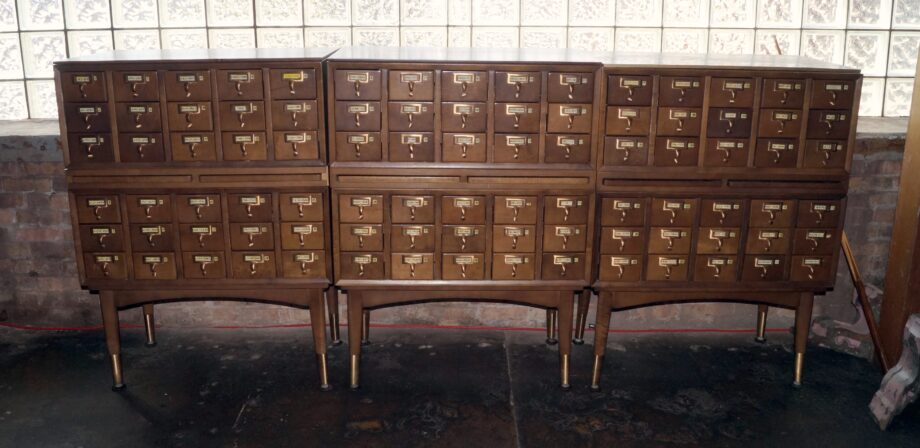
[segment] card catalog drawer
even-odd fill
[[[432,71],[421,71],[391,70],[389,73],[389,100],[409,100],[430,101],[434,99],[434,75]]]
[[[700,255],[696,257],[694,273],[694,280],[701,282],[732,282],[736,280],[738,269],[738,261],[737,257],[731,256],[705,255]]]
[[[71,72],[60,74],[61,94],[65,102],[105,102],[107,98],[106,91],[106,80],[104,72]]]
[[[442,227],[441,248],[442,252],[484,252],[486,236],[485,226],[481,225],[446,225]]]
[[[235,69],[231,70],[217,70],[217,81],[218,95],[221,100],[254,100],[263,98],[263,93],[262,72],[258,69]]]
[[[317,97],[317,77],[314,69],[309,69],[302,68],[298,69],[270,69],[270,94],[272,99],[313,99]]]
[[[243,194],[227,194],[229,220],[232,222],[271,222],[273,215],[273,207],[271,194],[249,193]]]
[[[496,103],[494,106],[494,124],[495,132],[516,133],[538,133],[540,130],[541,108],[539,103]]]
[[[382,147],[380,137],[380,132],[335,132],[336,160],[341,161],[378,161],[382,159]]]
[[[737,254],[740,246],[741,229],[733,227],[701,227],[699,232],[696,252],[700,254]]]
[[[494,151],[493,158],[496,163],[539,163],[539,140],[537,134],[496,134],[494,138]]]
[[[83,255],[84,259],[85,274],[88,279],[101,279],[122,280],[127,278],[127,266],[124,253],[89,253]]]
[[[571,135],[546,135],[544,148],[545,152],[544,159],[544,163],[574,163],[585,164],[591,162],[591,136],[582,134],[573,134]]]
[[[281,225],[281,239],[282,249],[287,250],[308,250],[313,249],[320,250],[325,248],[326,244],[326,240],[323,223],[309,223],[283,222]]]
[[[412,195],[395,195],[392,197],[391,210],[391,219],[393,223],[434,223],[434,203],[433,196],[427,195],[416,196]]]
[[[340,232],[338,236],[341,251],[383,251],[383,239],[382,226],[378,224],[373,225],[357,224],[340,224],[339,228]]]
[[[647,106],[651,104],[653,85],[653,80],[652,76],[640,75],[615,75],[608,75],[607,86],[607,104],[614,105],[626,105]]]
[[[393,225],[390,237],[390,248],[391,252],[435,252],[435,231],[433,225]]]
[[[688,281],[688,257],[683,255],[679,256],[669,255],[649,255],[647,267],[646,279],[650,281]]]
[[[645,252],[646,244],[646,230],[642,227],[602,227],[601,232],[600,249],[601,253],[612,254],[641,254]]]
[[[216,147],[214,141],[214,134],[209,132],[207,133],[171,133],[170,138],[171,143],[172,157],[174,161],[212,161],[217,159]]]
[[[495,101],[532,102],[536,102],[540,101],[542,88],[541,75],[539,72],[517,72],[495,71]]]
[[[552,254],[544,253],[542,257],[542,265],[541,276],[542,280],[584,280],[584,269],[585,257],[583,253],[574,253]]]
[[[496,196],[494,208],[494,222],[497,224],[535,224],[536,222],[538,204],[536,196]]]
[[[570,72],[564,73],[554,72],[550,72],[548,76],[547,94],[549,102],[592,102],[594,94],[594,74],[589,72]]]
[[[534,254],[493,254],[492,263],[492,280],[534,280],[535,269],[534,266]]]
[[[796,200],[758,200],[756,199],[751,201],[751,210],[750,225],[753,227],[792,227],[796,204]]]
[[[488,96],[488,73],[483,71],[452,71],[446,70],[441,72],[441,97],[442,101],[486,101]]]
[[[339,195],[339,220],[342,222],[365,223],[383,223],[383,197],[380,195],[355,195]]]
[[[121,222],[121,215],[117,195],[77,195],[75,198],[78,220],[81,224],[106,223],[117,223]]]
[[[341,270],[341,279],[377,280],[384,278],[384,262],[382,253],[342,253],[340,258]]]
[[[648,162],[648,149],[649,141],[647,137],[605,137],[604,165],[609,166],[645,166]]]
[[[650,221],[652,225],[661,226],[676,226],[689,227],[693,225],[697,212],[699,201],[698,199],[678,199],[654,198],[652,201]]]
[[[445,102],[441,104],[441,130],[447,132],[476,133],[485,132],[487,127],[487,108],[485,103],[467,103]]]
[[[163,251],[170,251],[174,250],[174,231],[171,224],[132,224],[130,227],[130,240],[133,251],[138,252]]]
[[[342,69],[337,69],[333,75],[335,100],[379,100],[381,97],[381,82],[382,76],[380,70]]]
[[[207,101],[211,99],[211,91],[210,74],[208,70],[190,70],[188,71],[167,71],[165,77],[165,87],[167,99],[171,101]]]
[[[575,133],[586,134],[591,133],[592,127],[592,104],[572,104],[570,103],[562,104],[553,103],[548,105],[547,133]]]
[[[745,252],[752,254],[784,254],[788,252],[791,236],[791,229],[761,228],[749,228]]]
[[[543,230],[543,251],[561,252],[570,251],[584,251],[586,247],[586,240],[587,226],[583,225],[546,225]]]
[[[274,253],[270,252],[232,252],[231,273],[233,278],[242,279],[257,279],[272,278],[276,277],[276,273]]]
[[[601,281],[618,282],[636,282],[640,281],[643,267],[643,259],[642,255],[634,256],[608,255],[601,255],[600,262],[599,278]]]
[[[750,107],[753,105],[754,93],[754,80],[750,78],[718,78],[714,77],[711,81],[709,98],[711,107]]]
[[[319,250],[315,251],[284,251],[282,254],[282,264],[283,276],[286,278],[299,278],[322,279],[327,278],[325,252]]]
[[[133,255],[134,267],[134,278],[138,280],[173,280],[177,278],[177,274],[174,254],[170,252],[168,253],[136,253]]]
[[[198,224],[181,224],[179,228],[180,230],[180,243],[182,251],[222,251],[225,246],[225,238],[223,230],[223,225],[220,223],[202,223]]]
[[[231,248],[234,250],[270,250],[274,248],[274,235],[272,223],[268,222],[266,223],[231,223],[229,228]]]
[[[220,222],[222,219],[220,194],[194,194],[192,195],[177,195],[177,213],[179,222]]]
[[[588,200],[586,196],[546,196],[544,208],[544,224],[586,224],[588,213]]]
[[[445,253],[442,257],[442,280],[480,280],[484,279],[484,263],[483,254],[457,254]]]
[[[602,198],[601,221],[603,225],[628,226],[642,226],[645,222],[645,216],[648,203],[648,199],[644,198]]]
[[[79,229],[81,249],[85,252],[91,252],[120,251],[124,250],[124,231],[122,225],[80,225]]]
[[[395,280],[432,280],[434,277],[434,254],[430,253],[393,253],[391,256],[391,278]]]
[[[801,108],[803,105],[805,85],[805,80],[799,79],[764,79],[761,108]]]
[[[485,223],[486,199],[484,196],[443,196],[441,199],[441,222],[447,224],[480,224]]]
[[[535,227],[531,225],[494,225],[492,237],[493,243],[493,252],[535,252],[536,233]]]
[[[161,162],[165,161],[165,150],[163,142],[163,135],[160,133],[145,133],[141,134],[127,133],[119,133],[119,149],[120,157],[122,162]]]
[[[459,162],[480,163],[486,161],[486,134],[481,133],[475,134],[445,133],[442,138],[442,144],[443,148],[442,157],[442,162]]]
[[[223,252],[188,252],[183,254],[184,279],[218,279],[226,277],[226,267]]]
[[[742,280],[747,281],[779,281],[785,279],[785,257],[781,256],[763,256],[749,255],[744,258],[744,266],[742,270]]]
[[[159,223],[172,221],[172,209],[170,195],[128,195],[126,198],[126,206],[128,213],[129,220],[132,222],[154,222]]]
[[[322,199],[322,193],[315,192],[313,193],[281,193],[279,197],[280,203],[281,221],[299,221],[303,220],[318,221],[323,221],[324,212],[324,205]]]

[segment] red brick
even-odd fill
[[[11,209],[0,209],[0,225],[10,225],[16,223],[16,211]]]
[[[37,228],[21,228],[16,233],[17,240],[28,242],[42,241],[55,242],[63,242],[71,232],[69,228],[55,227],[41,227]]]
[[[11,192],[15,191],[28,192],[36,191],[39,192],[48,192],[52,191],[52,178],[46,178],[23,179],[17,178],[4,178],[2,183],[4,191]]]

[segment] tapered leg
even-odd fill
[[[120,355],[120,337],[118,313],[115,302],[114,293],[111,291],[100,291],[100,297],[103,325],[106,338],[106,343],[109,354],[113,379],[112,390],[119,391],[125,389],[122,366]]]
[[[556,327],[558,318],[558,314],[557,310],[553,309],[546,309],[546,329],[547,333],[546,342],[549,345],[553,345],[559,341],[556,337]]]
[[[795,325],[795,356],[794,379],[793,385],[797,387],[801,386],[804,357],[810,328],[813,304],[813,293],[803,293],[800,298],[798,306],[796,310]]]
[[[598,296],[598,302],[596,311],[594,361],[592,376],[591,388],[595,390],[599,389],[601,370],[606,347],[611,317],[611,313],[612,293],[606,292],[601,292]]]
[[[360,293],[356,291],[351,291],[347,296],[347,308],[349,327],[348,335],[350,360],[350,385],[351,389],[357,389],[359,386],[359,364],[362,340],[362,333],[364,312],[361,300]]]
[[[322,295],[313,301],[310,306],[310,314],[314,343],[314,349],[316,354],[321,390],[326,391],[331,389],[328,378],[326,354],[326,339],[324,309],[324,301]]]
[[[366,345],[370,344],[369,336],[370,322],[370,310],[363,310],[361,322],[361,344]]]
[[[154,307],[152,304],[143,305],[144,322],[146,338],[146,343],[144,344],[148,347],[152,347],[157,346],[154,313]]]
[[[575,333],[573,341],[575,344],[580,345],[584,344],[584,337],[588,311],[591,298],[591,292],[588,290],[583,290],[578,296],[575,327],[574,330]]]
[[[561,293],[559,302],[558,315],[559,335],[558,339],[559,343],[561,383],[562,389],[570,389],[570,384],[569,377],[570,359],[572,344],[572,333],[573,309],[574,305],[571,294]]]
[[[339,308],[338,291],[334,288],[329,288],[324,294],[326,299],[328,311],[330,331],[330,337],[332,345],[341,345],[342,343],[340,336],[339,315]]]
[[[758,305],[757,325],[755,341],[759,343],[763,343],[766,341],[765,336],[767,315],[768,311],[768,305]]]

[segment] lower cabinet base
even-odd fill
[[[558,344],[560,363],[560,384],[563,389],[570,389],[569,371],[572,342],[574,303],[574,294],[583,294],[583,289],[537,290],[485,290],[465,289],[454,291],[431,289],[393,290],[385,289],[347,288],[347,295],[349,327],[361,331],[349,331],[348,337],[350,361],[350,388],[357,389],[360,385],[360,361],[362,345],[369,343],[369,329],[370,311],[374,309],[425,302],[457,301],[510,303],[547,309],[547,344]],[[558,339],[555,334],[555,327],[558,322]]]
[[[284,288],[272,289],[266,288],[261,290],[217,289],[149,290],[99,290],[103,323],[113,378],[113,390],[121,390],[125,389],[124,373],[122,368],[120,334],[118,310],[139,306],[143,305],[146,345],[151,348],[156,345],[154,310],[154,304],[158,302],[193,301],[198,300],[229,300],[263,302],[302,308],[309,308],[321,390],[331,390],[327,371],[326,354],[326,323],[324,298],[328,291],[330,321],[334,324],[338,322],[337,299],[333,291],[322,288]],[[332,342],[338,340],[338,326],[332,325]]]
[[[726,292],[717,294],[712,292],[656,292],[599,290],[597,303],[594,354],[594,362],[591,384],[592,389],[600,389],[602,364],[605,354],[612,312],[621,310],[667,303],[720,301],[732,301],[758,304],[757,327],[755,341],[765,343],[765,335],[768,306],[776,306],[795,310],[794,361],[793,386],[801,387],[805,351],[810,328],[814,296],[814,292]],[[576,339],[580,334],[583,338],[590,295],[583,295],[579,301],[576,329]]]

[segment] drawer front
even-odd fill
[[[199,131],[209,131],[213,129],[211,106],[210,102],[178,102],[174,103],[169,103],[167,112],[169,126],[172,131],[184,131],[188,132]]]
[[[544,208],[544,224],[586,224],[588,213],[588,200],[586,196],[546,196]]]
[[[91,254],[84,254],[84,264],[86,277],[92,279],[106,279],[119,280],[127,278],[127,265],[124,253],[95,253]]]
[[[785,257],[781,256],[763,256],[749,255],[744,258],[744,265],[742,269],[742,280],[747,281],[779,281],[785,279]]]
[[[114,161],[114,152],[110,134],[71,134],[67,137],[70,156],[70,163],[74,164],[81,163],[108,163]]]
[[[223,159],[230,161],[238,161],[267,160],[267,151],[266,136],[264,132],[222,132],[223,154]]]
[[[808,118],[808,130],[807,134],[808,138],[817,139],[848,139],[850,130],[850,123],[852,115],[849,111],[817,110],[812,109],[809,113]]]
[[[223,229],[223,225],[219,223],[202,223],[200,224],[183,224],[179,226],[180,238],[180,243],[182,251],[220,251],[224,249],[225,245],[225,239]]]
[[[378,161],[382,159],[382,146],[380,138],[380,132],[336,132],[336,159],[340,161]]]
[[[117,223],[121,222],[121,216],[118,199],[116,195],[76,195],[75,199],[77,211],[78,221],[83,224],[90,224]]]
[[[492,265],[492,280],[534,280],[535,271],[534,262],[534,254],[493,254]]]
[[[743,201],[730,199],[704,199],[701,203],[701,212],[700,225],[708,227],[726,226],[727,227],[740,227],[743,221]]]
[[[791,229],[761,228],[750,228],[748,231],[748,237],[745,251],[749,254],[784,254],[788,252],[791,236]]]
[[[320,250],[315,251],[284,251],[282,254],[282,271],[285,278],[323,279],[327,278],[325,252]]]
[[[486,101],[488,97],[488,85],[489,81],[487,72],[481,71],[452,71],[446,70],[441,72],[441,97],[443,101]]]
[[[697,244],[697,253],[702,254],[737,254],[740,247],[740,243],[741,229],[732,227],[721,227],[717,228],[709,227],[702,227],[699,232]]]
[[[690,252],[690,246],[692,233],[690,228],[682,227],[651,227],[649,231],[649,253],[669,254],[671,253],[680,254],[686,254]]]
[[[61,93],[64,101],[71,102],[81,101],[84,102],[105,102],[107,98],[106,91],[106,80],[104,72],[73,72],[73,73],[61,73]]]
[[[226,131],[240,131],[265,130],[265,109],[264,102],[258,101],[249,101],[245,102],[220,102],[220,116],[222,129]]]
[[[495,101],[530,102],[536,102],[540,101],[542,87],[541,76],[540,72],[517,72],[495,71]]]
[[[220,196],[217,194],[198,194],[194,195],[179,195],[176,197],[177,205],[177,214],[179,222],[187,223],[208,222],[220,222],[222,218]]]
[[[351,131],[381,131],[381,111],[379,102],[354,102],[336,101],[335,106],[335,124],[336,130]]]
[[[392,197],[391,212],[391,219],[393,223],[434,223],[434,203],[433,196],[417,196],[395,195]]]
[[[549,163],[578,163],[583,164],[590,163],[591,159],[591,136],[582,134],[580,135],[547,135],[544,147],[545,149],[544,162]]]
[[[364,223],[383,223],[383,197],[380,195],[349,195],[339,195],[339,219],[341,222]]]
[[[465,254],[445,253],[442,257],[442,280],[480,280],[484,279],[484,259],[482,254]]]
[[[171,222],[172,218],[172,208],[170,196],[166,195],[128,195],[126,198],[126,205],[128,216],[130,221],[140,223],[145,222],[158,223]]]
[[[285,130],[289,131],[300,130],[315,130],[318,126],[318,117],[319,109],[315,100],[288,101],[273,101],[271,104],[272,124],[273,130]]]
[[[322,221],[324,216],[324,206],[322,198],[322,193],[281,193],[279,197],[280,206],[281,221],[296,221],[301,220]]]
[[[441,103],[441,130],[447,132],[474,133],[481,133],[486,131],[487,121],[487,108],[485,103],[447,102]]]
[[[538,203],[538,198],[534,196],[496,196],[494,208],[494,222],[497,224],[535,224],[536,222]]]
[[[641,280],[643,265],[642,256],[601,255],[600,262],[599,278],[601,281],[618,282],[637,282]]]
[[[601,221],[604,226],[641,226],[645,224],[645,216],[648,205],[648,199],[642,198],[603,198],[601,202]]]
[[[518,134],[506,135],[495,135],[493,160],[497,163],[539,163],[539,142],[537,134]]]
[[[663,255],[649,255],[648,259],[647,268],[646,279],[650,281],[686,281],[688,278],[688,258],[685,256]]]
[[[161,162],[165,161],[165,151],[163,143],[163,137],[161,133],[153,133],[135,134],[121,133],[119,136],[119,149],[120,157],[122,162]]]
[[[110,123],[108,104],[86,103],[78,103],[76,104],[65,104],[64,109],[68,132],[83,132],[87,133],[108,132],[111,126]]]
[[[586,240],[587,226],[583,225],[549,225],[544,226],[543,241],[543,250],[554,252],[577,251],[584,251],[586,247]]]
[[[389,134],[389,160],[395,162],[430,162],[434,161],[434,137],[432,132],[393,132]]]
[[[806,229],[800,228],[795,230],[793,242],[793,254],[802,255],[835,255],[840,247],[839,241],[836,237],[838,232],[833,229]]]
[[[389,100],[423,101],[430,101],[434,99],[434,75],[432,71],[406,71],[394,70],[389,72],[388,84]]]
[[[120,102],[137,101],[155,101],[159,100],[158,75],[156,71],[122,71],[113,73],[113,84],[115,100]]]
[[[744,138],[751,136],[752,118],[752,113],[750,109],[716,108],[709,110],[707,133],[708,137],[729,137]]]
[[[382,88],[382,76],[380,70],[346,69],[339,69],[333,74],[335,100],[380,100]]]
[[[391,278],[395,280],[432,280],[434,277],[434,255],[431,253],[393,253],[391,256]]]
[[[583,72],[570,72],[566,73],[550,72],[548,76],[547,94],[549,102],[591,102],[594,95],[594,74]]]
[[[339,243],[341,251],[383,251],[383,237],[382,226],[378,224],[373,225],[357,224],[340,224]]]
[[[293,99],[313,99],[317,97],[317,77],[314,69],[271,69],[269,73],[270,94],[272,99],[280,100]]]
[[[183,262],[184,278],[189,279],[218,279],[226,277],[226,268],[224,256],[223,252],[187,252],[183,254]]]
[[[130,227],[130,237],[132,248],[135,252],[144,252],[171,251],[175,249],[174,240],[175,236],[173,228],[171,224],[132,224]]]
[[[168,253],[146,253],[133,255],[134,267],[134,278],[138,280],[173,280],[177,278],[175,255],[170,252]]]
[[[600,249],[601,253],[622,255],[620,254],[641,254],[645,252],[646,244],[646,230],[642,227],[602,227],[601,232]]]
[[[695,138],[671,137],[660,137],[656,139],[656,147],[654,159],[655,166],[695,166],[698,164],[699,144],[699,139]]]
[[[584,270],[585,256],[581,253],[561,253],[563,254],[544,253],[542,257],[542,263],[541,276],[542,280],[580,280],[584,279]]]
[[[650,221],[653,226],[675,226],[688,227],[692,226],[696,215],[699,203],[699,199],[680,199],[654,198],[652,201],[651,216]]]
[[[274,235],[272,223],[231,223],[229,228],[231,247],[234,250],[270,250],[274,248]],[[289,236],[285,233],[284,237]]]
[[[211,99],[211,91],[210,74],[208,70],[191,70],[189,71],[167,71],[165,77],[165,87],[167,99],[171,101],[207,101]]]
[[[520,132],[531,133],[538,133],[540,129],[541,108],[539,103],[496,103],[494,106],[494,124],[496,132],[516,133]]]
[[[651,111],[650,107],[624,106],[608,106],[606,118],[606,133],[609,135],[628,135],[643,136],[648,135],[650,131]]]
[[[217,159],[216,147],[214,141],[214,137],[213,133],[171,133],[170,137],[172,154],[173,161],[212,161]]]
[[[481,225],[444,225],[442,231],[441,250],[445,252],[462,252],[466,253],[475,252],[484,252],[486,236],[485,226]]]
[[[668,107],[659,108],[657,126],[657,134],[663,136],[695,136],[700,135],[702,115],[702,110],[698,108]]]
[[[388,126],[390,131],[408,131],[417,132],[434,130],[434,118],[435,114],[433,102],[390,102],[387,104],[388,114]]]
[[[536,234],[535,227],[531,225],[494,225],[492,238],[493,240],[493,252],[535,252]]]
[[[217,81],[218,95],[221,100],[254,100],[263,98],[263,91],[262,72],[258,69],[235,69],[231,70],[217,70]]]
[[[309,250],[313,249],[318,250],[324,249],[326,240],[323,223],[299,223],[285,222],[281,224],[281,239],[282,249],[287,250]]]
[[[274,154],[276,160],[317,160],[320,158],[318,141],[316,131],[295,132],[276,132],[273,133],[274,139]]]
[[[162,129],[160,108],[158,103],[132,103],[118,103],[116,106],[116,119],[120,132],[146,132],[159,131]]]
[[[607,82],[607,104],[614,105],[626,105],[647,106],[651,104],[653,88],[653,80],[651,76],[637,75],[615,75],[608,75]]]
[[[811,101],[811,108],[825,108],[848,109],[852,107],[855,88],[855,81],[829,80],[815,80],[813,85]]]
[[[228,214],[231,222],[272,222],[273,210],[272,198],[270,194],[247,193],[245,194],[228,194],[227,198],[228,204]]]
[[[751,227],[791,227],[793,222],[794,215],[796,208],[796,200],[751,200],[750,223]]]
[[[707,255],[698,255],[696,259],[694,273],[694,280],[705,282],[732,282],[736,280],[738,269],[738,261],[737,257],[729,256]]]
[[[485,223],[485,215],[487,203],[485,196],[443,196],[441,199],[441,222],[447,224],[481,224]]]
[[[810,256],[795,256],[791,257],[791,261],[790,280],[795,281],[805,281],[803,282],[816,281],[827,282],[833,280],[833,272],[831,272],[832,261],[832,257],[828,256]]]
[[[762,137],[796,138],[801,134],[802,121],[803,119],[801,110],[775,109],[764,109],[760,112],[758,128],[758,135]]]
[[[806,140],[805,149],[804,168],[845,168],[847,151],[847,142],[844,140]]]
[[[757,145],[755,151],[755,157],[754,164],[757,167],[770,168],[784,168],[795,167],[797,163],[799,150],[799,144],[798,140],[788,139],[774,139],[758,139]]]
[[[592,104],[577,104],[567,103],[565,104],[549,104],[548,109],[547,132],[554,133],[576,133],[587,134],[591,132],[592,124]]]
[[[442,161],[447,162],[459,162],[480,163],[486,161],[486,134],[482,134],[444,133],[442,140],[443,149],[442,156]]]
[[[435,231],[433,225],[393,225],[390,237],[390,251],[395,252],[435,252]]]
[[[801,79],[764,79],[761,107],[767,108],[802,108],[804,100],[805,81]]]
[[[81,249],[87,252],[97,252],[114,251],[116,252],[124,250],[124,231],[122,225],[80,225],[79,229]]]
[[[808,227],[831,228],[836,228],[840,219],[841,205],[840,201],[832,200],[800,200],[799,205],[797,224],[798,227]]]
[[[272,278],[276,277],[275,261],[273,252],[233,252],[231,259],[231,274],[233,278],[242,279],[257,279]]]
[[[711,167],[718,167],[722,166],[731,167],[742,167],[747,165],[749,150],[749,143],[748,139],[723,138],[708,138],[706,152],[704,155],[704,166]]]
[[[648,149],[649,141],[647,137],[605,137],[604,165],[611,166],[643,166],[648,164]]]
[[[754,80],[750,78],[712,78],[710,86],[710,106],[715,107],[752,107],[754,96]]]
[[[660,78],[659,93],[659,105],[665,106],[702,107],[704,86],[702,77],[668,77],[664,76]]]

